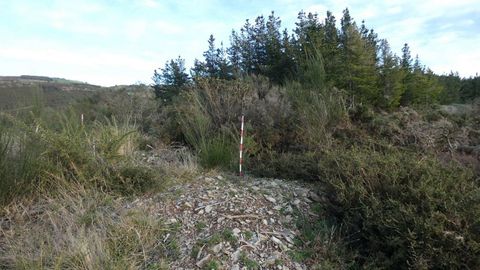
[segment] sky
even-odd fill
[[[359,25],[363,19],[368,28],[373,28],[380,37],[388,40],[394,52],[400,55],[403,44],[408,42],[413,56],[418,55],[422,63],[438,74],[457,72],[464,77],[474,76],[480,72],[480,0],[457,0],[453,1],[431,0],[390,0],[386,1],[330,0],[317,1],[311,0],[272,0],[266,1],[244,0],[193,0],[189,1],[173,0],[0,0],[0,76],[39,75],[77,80],[105,86],[140,83],[151,84],[154,69],[162,68],[167,60],[181,56],[190,67],[196,57],[202,60],[202,54],[207,48],[207,41],[210,34],[214,35],[219,46],[221,40],[228,47],[231,31],[240,29],[246,19],[252,20],[260,15],[268,15],[273,11],[282,19],[282,28],[294,29],[298,11],[317,13],[323,21],[327,10],[332,11],[339,24],[343,9],[348,8],[352,17]]]

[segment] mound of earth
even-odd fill
[[[259,179],[219,176],[201,176],[193,182],[172,187],[167,191],[148,198],[138,199],[124,206],[128,208],[140,208],[149,213],[166,219],[168,223],[177,225],[176,240],[178,244],[177,259],[169,264],[172,269],[307,269],[307,265],[292,260],[289,252],[295,249],[295,240],[299,233],[294,223],[299,216],[316,216],[311,210],[312,203],[322,201],[321,197],[313,191],[313,187],[304,183],[274,179]],[[169,234],[164,241],[168,240]]]

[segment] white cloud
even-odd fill
[[[185,31],[184,27],[178,23],[169,22],[169,21],[158,20],[153,22],[154,29],[160,32],[159,34],[165,34],[172,35],[181,33]]]
[[[212,0],[205,1],[143,0],[132,1],[124,0],[111,1],[103,0],[51,0],[49,6],[39,1],[0,1],[0,17],[2,36],[6,37],[0,44],[0,74],[13,73],[21,74],[32,73],[76,79],[105,85],[134,82],[138,80],[149,81],[154,68],[161,67],[167,60],[181,55],[190,64],[194,58],[200,58],[207,47],[208,36],[213,33],[219,46],[221,40],[227,44],[231,29],[239,29],[247,18],[252,19],[261,14],[268,16],[273,8],[282,21],[282,27],[294,28],[297,14],[302,9],[307,12],[317,12],[322,22],[327,10],[331,11],[339,23],[344,9],[348,6],[351,16],[359,23],[365,18],[367,27],[372,28],[383,38],[387,39],[395,52],[399,53],[404,43],[409,43],[413,56],[418,54],[423,63],[439,73],[457,70],[464,76],[472,75],[479,71],[480,56],[475,44],[480,44],[480,34],[465,32],[475,28],[479,18],[464,14],[480,14],[480,5],[477,0],[435,1],[375,0],[368,2],[357,0],[277,0],[272,2],[250,1],[234,4],[235,10],[224,1]],[[18,35],[14,25],[31,26],[20,30]],[[10,15],[13,20],[2,20],[3,15]]]
[[[310,6],[305,9],[304,11],[307,13],[316,13],[320,15],[318,16],[322,16],[325,15],[328,9],[325,5],[320,4],[316,4],[311,6]]]
[[[388,7],[386,11],[387,13],[387,14],[391,15],[400,14],[403,10],[401,6],[391,6],[393,7]]]
[[[14,75],[27,74],[32,74],[62,77],[72,79],[76,79],[102,85],[127,84],[133,83],[138,80],[148,81],[154,68],[157,64],[156,57],[152,57],[155,53],[137,55],[132,53],[112,52],[107,49],[86,49],[79,47],[75,48],[67,47],[50,42],[46,42],[29,40],[20,42],[15,46],[0,46],[0,58],[2,63],[11,63],[9,64],[0,66],[0,74],[10,74]],[[30,44],[26,42],[36,42],[35,48],[20,44]],[[167,57],[167,55],[156,55],[159,57]]]
[[[146,21],[142,20],[136,20],[134,21],[128,21],[125,23],[124,32],[127,37],[132,40],[137,40],[139,39],[146,34],[148,28],[148,24]]]
[[[142,0],[141,3],[145,6],[151,8],[156,8],[160,6],[158,2],[154,0]]]

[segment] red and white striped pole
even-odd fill
[[[242,166],[243,164],[243,145],[244,127],[244,115],[242,115],[241,118],[241,124],[240,137],[240,141],[239,158],[239,175],[242,176],[243,176]]]

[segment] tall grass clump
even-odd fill
[[[211,79],[198,81],[196,85],[181,97],[177,102],[176,109],[178,113],[178,122],[185,140],[195,149],[202,165],[210,168],[215,167],[231,168],[235,160],[238,147],[241,115],[243,114],[247,120],[246,136],[255,140],[255,144],[267,147],[286,147],[291,136],[282,136],[288,128],[282,131],[281,127],[288,126],[290,108],[286,99],[286,95],[281,88],[273,86],[264,78],[251,77],[244,80],[228,81]]]
[[[43,176],[44,171],[49,169],[50,164],[39,158],[42,154],[44,150],[44,145],[30,137],[26,136],[20,136],[6,126],[3,120],[0,129],[0,204],[11,200],[18,195],[23,195],[34,192],[34,183],[38,182]]]
[[[330,136],[334,128],[346,115],[346,110],[343,97],[343,92],[331,86],[327,83],[323,58],[321,54],[317,49],[313,48],[312,51],[305,49],[305,60],[300,73],[300,77],[298,81],[290,81],[286,86],[287,91],[295,112],[297,121],[295,128],[297,131],[297,137],[301,139],[303,144],[311,149],[316,148],[320,145],[324,147],[329,145],[332,141]]]
[[[154,173],[142,173],[147,170],[136,172],[124,169],[130,167],[137,167],[128,156],[137,147],[136,142],[138,135],[135,126],[127,122],[120,124],[115,121],[97,121],[83,125],[78,115],[71,110],[64,113],[58,113],[47,119],[32,116],[30,119],[21,119],[8,114],[1,114],[1,129],[0,142],[1,146],[0,169],[0,186],[2,186],[0,201],[7,202],[16,197],[51,191],[56,189],[64,183],[80,183],[86,186],[100,188],[106,191],[123,191],[126,182],[148,181],[153,182]],[[139,185],[131,183],[134,187]]]
[[[294,128],[297,132],[297,136],[301,141],[302,144],[311,149],[317,148],[320,146],[327,147],[332,143],[331,136],[334,130],[335,126],[345,118],[346,114],[345,106],[342,97],[342,92],[334,88],[325,88],[319,85],[314,88],[309,88],[297,82],[291,82],[287,87],[289,96],[292,102],[296,116],[297,123]]]
[[[328,195],[327,214],[342,226],[346,244],[355,251],[357,264],[365,268],[428,269],[477,269],[480,264],[480,187],[472,172],[455,164],[443,165],[435,157],[388,147],[381,150],[364,146],[338,147],[325,153],[320,160],[321,172],[320,178],[324,184]]]
[[[229,168],[233,160],[234,140],[227,128],[221,122],[217,125],[221,129],[216,129],[213,125],[212,121],[216,121],[208,112],[207,106],[212,106],[211,100],[202,98],[199,91],[192,91],[185,97],[190,103],[191,107],[179,107],[180,113],[179,122],[185,138],[188,143],[193,146],[197,153],[199,159],[200,165],[206,168],[212,168],[216,167]]]

